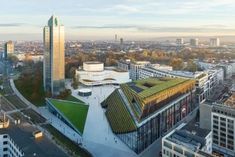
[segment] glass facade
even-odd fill
[[[172,128],[185,117],[193,111],[198,105],[195,101],[195,94],[196,93],[192,92],[191,93],[186,96],[185,96],[180,99],[175,99],[178,100],[171,104],[170,106],[165,109],[164,109],[155,116],[140,126],[137,130],[137,131],[125,134],[118,134],[117,136],[125,143],[134,151],[138,154],[148,147],[152,143],[163,135]]]
[[[52,16],[48,22],[48,26],[45,26],[44,29],[43,37],[44,41],[44,88],[45,90],[50,92],[54,95],[58,95],[60,92],[64,90],[64,74],[65,70],[64,63],[64,26],[60,24],[60,22],[58,18],[54,16]]]

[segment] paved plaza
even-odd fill
[[[138,156],[130,149],[118,138],[113,134],[111,129],[105,116],[104,111],[100,105],[100,103],[108,97],[117,87],[110,85],[94,87],[89,88],[92,90],[92,95],[88,97],[82,97],[78,96],[78,90],[80,89],[74,90],[73,91],[69,84],[67,85],[68,89],[69,87],[72,91],[72,95],[77,98],[83,101],[89,105],[89,109],[87,118],[84,131],[82,142],[85,147],[94,155],[96,156],[109,157],[114,156],[131,157]]]

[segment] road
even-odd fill
[[[26,104],[15,94],[10,85],[10,78],[15,76],[14,75],[10,76],[14,72],[7,62],[0,61],[0,71],[3,75],[2,78],[3,82],[2,87],[3,85],[3,90],[1,90],[0,103],[0,109],[12,120],[9,128],[3,129],[0,130],[0,134],[6,133],[10,135],[10,136],[16,143],[24,153],[26,157],[30,157],[34,156],[39,157],[55,157],[53,156],[62,157],[67,157],[69,156],[54,143],[50,135],[48,134],[37,140],[33,136],[33,132],[39,129],[43,131],[41,125],[46,123],[46,119],[45,119],[34,111]],[[14,120],[17,120],[20,119],[21,123],[19,124],[14,124]]]

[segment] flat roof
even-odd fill
[[[91,89],[86,88],[82,88],[82,89],[77,90],[82,93],[85,93],[92,92]]]
[[[104,64],[102,62],[96,61],[87,61],[89,62],[84,62],[84,64]]]
[[[230,107],[235,109],[235,93],[233,93],[225,102],[224,104]]]
[[[189,149],[195,152],[196,152],[202,149],[202,147],[204,147],[206,143],[206,137],[211,131],[209,130],[200,128],[198,124],[196,123],[188,123],[188,124],[181,128],[182,129],[177,130],[172,134],[166,138],[168,140],[179,145],[181,145],[188,148]]]
[[[37,128],[31,125],[26,122],[23,123],[26,125],[15,125],[14,123],[10,123],[10,125],[8,128],[0,129],[0,134],[8,134],[10,137],[20,149],[21,150],[23,151],[24,155],[24,157],[30,157],[35,156],[32,154],[36,154],[37,157],[47,157],[52,156],[61,157],[65,157],[69,156],[65,153],[58,147],[49,139],[48,140],[47,136],[43,136],[39,139],[34,139],[32,133],[37,130]]]
[[[83,133],[86,120],[89,107],[89,106],[82,102],[75,102],[62,100],[56,99],[47,99],[64,117],[68,119],[71,124],[81,133]]]

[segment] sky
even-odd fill
[[[114,35],[117,34],[119,38],[123,37],[125,39],[145,39],[145,40],[169,36],[210,36],[235,35],[235,0],[85,0],[0,0],[1,4],[0,15],[0,40],[32,40],[42,40],[42,30],[45,25],[52,14],[58,16],[64,25],[67,40],[89,40],[106,39],[110,40],[114,39]]]

